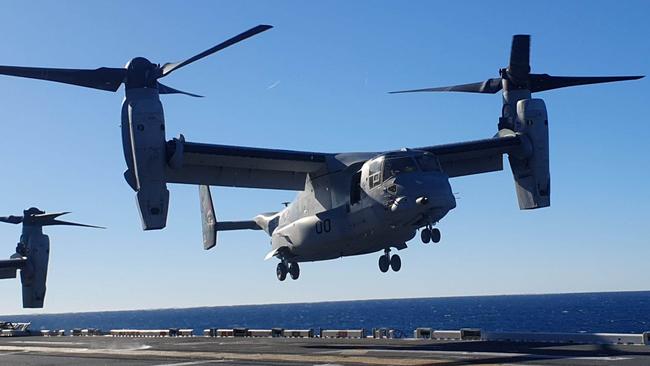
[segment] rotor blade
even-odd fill
[[[43,226],[58,226],[56,225],[63,226],[72,226],[85,227],[103,229],[107,229],[104,227],[91,225],[72,222],[70,222],[59,220],[52,220],[48,222],[43,224]]]
[[[54,219],[60,216],[65,215],[71,213],[69,212],[60,212],[56,213],[48,213],[32,215],[34,219],[43,220],[47,220]]]
[[[629,80],[635,80],[645,77],[643,76],[610,76],[588,77],[553,76],[546,74],[530,74],[530,92],[537,92],[554,89],[573,86],[622,81]]]
[[[51,81],[115,92],[120,86],[126,76],[126,69],[120,68],[99,68],[94,70],[82,69],[64,69],[46,68],[30,67],[0,66],[0,74],[19,77]]]
[[[161,83],[158,83],[158,86],[159,94],[182,94],[187,95],[193,97],[203,98],[203,96],[182,91],[172,88]]]
[[[273,27],[269,25],[258,25],[213,47],[186,60],[175,63],[167,63],[162,66],[161,77],[165,76],[177,69],[178,69],[191,63],[214,53],[260,33]]]
[[[396,91],[388,92],[392,94],[418,92],[459,92],[482,93],[488,93],[493,94],[499,91],[502,87],[501,78],[492,78],[482,82],[450,86],[430,88],[409,90]]]
[[[12,216],[0,217],[0,222],[2,222],[14,224],[19,224],[23,222],[23,216],[16,216],[10,215]]]
[[[512,41],[510,59],[508,69],[507,68],[509,76],[519,80],[524,80],[530,71],[530,35],[514,35]]]

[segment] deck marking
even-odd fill
[[[122,349],[98,349],[35,346],[0,346],[0,351],[25,351],[39,353],[74,355],[80,357],[92,355],[100,355],[113,356],[118,355],[134,357],[145,360],[149,357],[189,358],[214,360],[215,359],[245,361],[294,362],[317,364],[328,363],[335,364],[342,363],[346,364],[355,363],[370,365],[410,366],[429,365],[436,363],[444,363],[449,361],[442,359],[408,359],[387,357],[365,356],[324,355],[320,354],[254,353],[247,353],[203,351],[184,352],[148,349],[144,350]]]
[[[424,350],[407,350],[393,349],[389,350],[375,349],[365,350],[351,349],[349,350],[339,350],[321,351],[317,354],[361,355],[366,355],[386,353],[406,353],[421,354],[440,355],[461,357],[474,356],[480,357],[484,356],[493,357],[509,357],[540,358],[553,360],[554,359],[569,359],[576,360],[599,361],[620,361],[632,359],[631,357],[611,356],[576,356],[548,355],[528,353],[506,352],[492,352],[470,351],[446,351]]]
[[[16,352],[12,352],[0,353],[0,356],[11,355],[13,355],[26,353],[29,351],[14,351]]]
[[[229,362],[229,360],[204,360],[202,361],[194,361],[177,363],[153,365],[154,366],[184,366],[195,365],[213,363],[220,363]]]
[[[19,344],[42,344],[51,345],[58,344],[77,345],[83,345],[87,344],[86,342],[82,342],[62,341],[9,341],[6,343]]]

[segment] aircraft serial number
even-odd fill
[[[326,219],[322,221],[318,221],[315,225],[316,233],[318,234],[322,234],[323,232],[327,233],[331,231],[331,223],[330,219]]]

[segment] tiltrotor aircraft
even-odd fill
[[[49,237],[42,232],[43,226],[64,225],[97,228],[102,227],[58,220],[57,218],[69,212],[53,213],[47,213],[33,207],[24,211],[23,216],[14,216],[0,217],[0,222],[15,224],[22,224],[22,234],[16,248],[16,252],[7,260],[0,260],[0,279],[16,278],[17,269],[21,271],[23,308],[42,308],[44,304],[49,257],[50,245]]]
[[[503,154],[507,154],[514,179],[520,209],[533,209],[550,206],[548,123],[544,100],[531,98],[531,93],[570,86],[637,79],[642,76],[598,77],[562,77],[529,73],[529,35],[516,35],[513,39],[509,65],[500,71],[500,77],[477,83],[411,91],[452,91],[482,93],[495,93],[503,89],[503,108],[495,137],[481,140],[384,152],[352,153],[325,153],[268,149],[187,142],[182,135],[166,142],[164,114],[159,94],[184,93],[159,83],[159,79],[180,68],[272,27],[260,25],[182,62],[157,65],[143,58],[134,58],[123,68],[101,68],[94,70],[35,68],[0,66],[0,74],[48,80],[115,92],[124,82],[126,94],[122,107],[123,148],[127,166],[126,181],[135,190],[144,230],[160,229],[166,226],[169,197],[167,183],[200,184],[204,245],[205,250],[215,246],[217,231],[245,229],[264,230],[271,238],[271,250],[265,258],[278,257],[277,278],[284,281],[288,273],[294,280],[300,276],[299,262],[324,260],[380,251],[379,267],[382,272],[401,269],[400,256],[390,254],[391,248],[403,249],[419,228],[422,242],[440,241],[440,231],[433,226],[457,205],[449,183],[450,178],[503,170]],[[217,222],[209,189],[210,185],[300,191],[295,200],[280,212],[262,214],[249,221]]]

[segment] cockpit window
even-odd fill
[[[381,184],[381,173],[382,159],[378,158],[369,163],[368,184],[370,189],[371,189]]]
[[[437,171],[441,171],[440,167],[439,162],[435,156],[431,154],[423,154],[415,158],[422,171],[427,172]]]
[[[372,161],[371,161],[369,165],[369,175],[372,175],[381,171],[381,163],[382,163],[381,159],[376,159]]]
[[[410,157],[397,157],[399,158],[386,159],[384,163],[384,179],[403,173],[408,173],[418,171],[417,165],[416,165],[414,160]]]

